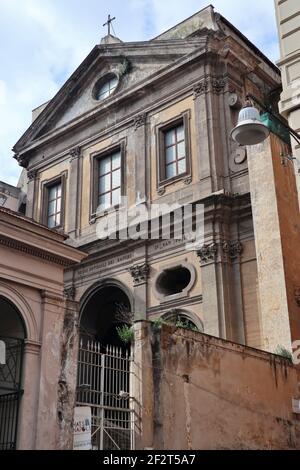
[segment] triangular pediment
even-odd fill
[[[205,37],[199,37],[187,40],[153,41],[134,43],[124,43],[104,44],[96,46],[57,94],[47,105],[35,120],[16,145],[14,150],[17,152],[50,132],[61,129],[83,118],[91,112],[99,110],[103,107],[107,107],[115,100],[146,82],[149,78],[158,76],[160,72],[169,66],[174,64],[185,56],[205,45]],[[105,100],[96,100],[94,91],[96,84],[110,74],[115,74],[119,79],[115,93]]]

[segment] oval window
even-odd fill
[[[110,74],[102,79],[96,84],[94,92],[94,98],[99,101],[101,101],[107,98],[112,95],[115,91],[118,85],[119,81],[117,76],[113,74]]]
[[[191,273],[189,269],[182,266],[171,268],[164,270],[158,278],[156,284],[156,290],[161,294],[165,296],[169,296],[174,295],[180,293],[190,284],[191,280]]]

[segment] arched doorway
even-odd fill
[[[26,337],[26,332],[23,320],[16,307],[4,297],[0,296],[0,349],[1,353],[0,358],[0,450],[12,450],[16,449],[18,423],[19,403],[23,392],[21,387],[23,354],[24,341]]]
[[[133,412],[131,408],[132,402],[130,394],[130,383],[131,365],[130,342],[124,342],[124,338],[120,332],[125,330],[129,332],[133,319],[132,302],[128,293],[117,283],[113,281],[107,281],[90,290],[83,300],[80,317],[80,332],[77,379],[77,406],[86,406],[91,408],[92,426],[92,450],[126,450],[133,449]]]
[[[127,347],[126,343],[121,339],[118,333],[122,327],[131,325],[133,320],[133,315],[131,302],[125,290],[112,282],[108,282],[94,289],[83,303],[80,319],[80,334],[81,338],[85,343],[87,340],[100,342],[102,351],[108,346],[115,346],[123,349]]]

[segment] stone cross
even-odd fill
[[[115,17],[111,18],[110,13],[108,16],[108,21],[102,25],[104,26],[102,27],[108,26],[108,35],[112,34],[111,33],[111,23],[117,18]]]

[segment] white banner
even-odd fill
[[[73,450],[91,450],[92,446],[91,439],[91,407],[87,407],[83,406],[81,407],[79,406],[74,408],[74,433]]]

